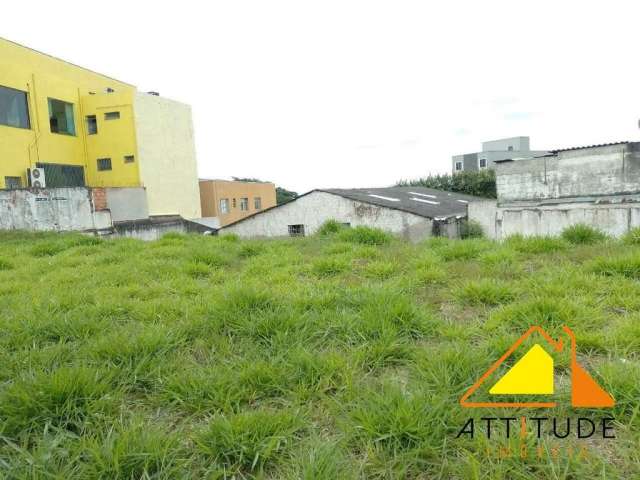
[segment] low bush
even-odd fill
[[[623,241],[625,244],[632,245],[640,245],[640,227],[636,227],[636,228],[631,229],[628,233],[623,236]]]
[[[331,235],[338,233],[338,232],[343,229],[347,227],[334,219],[329,219],[320,226],[317,231],[318,235],[324,236]]]
[[[585,224],[576,224],[564,229],[561,234],[562,238],[571,243],[576,245],[585,244],[593,244],[602,241],[607,238],[604,233],[597,229]]]
[[[461,224],[460,235],[462,239],[475,238],[483,238],[484,234],[482,226],[478,222],[471,220],[467,220]]]
[[[369,245],[384,245],[390,243],[392,237],[390,234],[380,229],[363,226],[359,226],[351,228],[346,228],[338,233],[338,239],[347,242]]]

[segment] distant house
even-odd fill
[[[210,226],[224,226],[261,211],[276,206],[276,191],[274,183],[264,182],[257,182],[200,179],[199,184],[202,216],[206,219],[216,219]]]
[[[536,150],[530,150],[530,139],[527,135],[496,140],[488,141],[482,143],[482,151],[452,156],[452,170],[454,174],[461,171],[477,171],[492,168],[495,162],[508,159],[514,159],[529,158],[544,155],[549,152]]]
[[[332,219],[349,226],[367,226],[380,228],[412,241],[418,241],[426,237],[440,235],[450,237],[459,237],[460,224],[467,216],[467,205],[482,198],[421,187],[390,187],[386,188],[352,189],[319,189],[310,191],[285,204],[271,208],[230,224],[220,230],[220,234],[233,233],[243,237],[268,237],[301,236],[314,234],[325,221]]]
[[[485,200],[469,205],[469,218],[480,223],[488,237],[502,239],[512,234],[535,235],[559,235],[566,227],[579,223],[587,224],[614,236],[621,236],[631,228],[640,226],[640,142],[619,142],[608,144],[553,150],[543,157],[514,161],[502,161],[495,164],[497,188],[497,200]]]

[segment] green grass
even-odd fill
[[[200,478],[228,479],[503,478],[635,478],[640,422],[637,400],[640,394],[640,246],[633,233],[620,240],[606,239],[580,228],[559,238],[513,236],[500,245],[480,237],[459,241],[435,238],[413,246],[374,229],[329,224],[321,236],[250,242],[233,235],[218,237],[172,234],[148,243],[127,239],[103,241],[89,236],[11,232],[0,233],[0,477],[14,479],[50,478],[147,479]],[[616,441],[568,441],[587,447],[587,458],[579,460],[548,454],[541,459],[487,457],[488,441],[454,438],[468,417],[534,415],[540,411],[466,410],[457,403],[463,392],[532,324],[539,324],[558,338],[565,323],[577,333],[579,361],[616,397]],[[566,376],[569,358],[560,355],[555,367]],[[564,404],[554,415],[578,415]],[[568,390],[559,383],[558,396],[565,398]],[[551,449],[552,440],[544,437],[540,445]]]

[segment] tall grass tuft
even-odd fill
[[[339,232],[337,236],[339,240],[347,242],[369,245],[384,245],[390,243],[391,239],[391,235],[385,231],[375,228],[363,226],[359,226],[351,228],[346,228]]]
[[[564,229],[561,234],[562,238],[570,243],[578,245],[585,244],[593,244],[605,240],[606,236],[603,232],[595,228],[585,224],[576,224]]]

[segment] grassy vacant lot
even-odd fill
[[[312,238],[269,241],[240,241],[235,238],[170,235],[151,243],[123,239],[107,241],[76,235],[0,233],[0,478],[285,478],[289,479],[410,478],[572,479],[637,478],[640,462],[640,236],[619,242],[576,230],[563,239],[513,238],[501,245],[480,239],[453,241],[437,239],[413,246],[380,233],[354,229]],[[615,440],[567,438],[563,443],[545,435],[540,442],[542,459],[530,454],[525,459],[490,453],[500,440],[454,438],[469,416],[601,416],[602,412],[572,411],[565,403],[552,412],[462,409],[458,397],[532,324],[540,324],[557,338],[564,323],[577,332],[579,360],[615,398]],[[568,365],[561,359],[556,365],[562,389]],[[565,452],[568,445],[586,449],[579,458]]]

